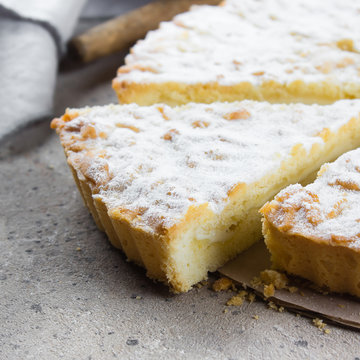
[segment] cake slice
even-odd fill
[[[228,0],[220,6],[193,6],[189,12],[177,16],[170,22],[162,22],[159,29],[148,33],[145,39],[137,43],[126,58],[125,65],[119,68],[117,76],[112,83],[121,103],[135,103],[146,105],[163,102],[173,106],[193,102],[210,103],[216,101],[231,101],[249,99],[285,103],[295,102],[327,104],[339,99],[360,97],[360,4],[353,0],[330,0],[326,1],[302,0],[285,1],[281,0]]]
[[[334,159],[343,153],[360,145],[360,101],[343,100],[329,106],[311,105],[274,105],[249,101],[231,103],[193,104],[172,108],[165,105],[142,107],[135,104],[75,109],[68,109],[64,117],[53,120],[52,125],[59,133],[69,164],[81,193],[99,228],[105,230],[113,245],[123,250],[129,259],[146,268],[149,277],[166,282],[177,292],[187,291],[194,284],[207,277],[207,272],[215,270],[261,237],[261,217],[258,211],[263,204],[290,183],[301,181],[316,171],[325,162]]]
[[[284,270],[291,274],[297,275],[310,280],[320,286],[324,286],[334,292],[347,293],[360,297],[360,148],[340,156],[335,162],[322,166],[314,183],[303,187],[298,184],[289,186],[278,194],[274,200],[264,205],[261,211],[264,216],[263,223],[263,230],[266,244],[271,254],[273,266],[277,269]]]

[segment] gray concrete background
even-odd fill
[[[329,324],[330,334],[323,334],[307,319],[288,312],[280,313],[272,311],[262,301],[231,308],[224,314],[225,302],[233,295],[228,293],[215,293],[206,287],[195,289],[186,294],[172,295],[166,287],[147,279],[143,270],[127,261],[121,252],[111,247],[104,234],[97,230],[76,189],[56,135],[49,128],[49,118],[10,138],[0,149],[0,359],[266,359],[360,359],[360,333]],[[66,62],[62,65],[55,98],[55,115],[61,115],[66,107],[103,104],[117,101],[109,84],[125,54],[119,54],[86,66],[79,66]],[[259,320],[253,319],[253,315],[259,315]],[[87,27],[84,19],[80,26]]]

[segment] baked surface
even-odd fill
[[[303,180],[316,171],[324,162],[332,160],[341,154],[360,145],[360,101],[343,100],[327,106],[298,104],[284,105],[248,101],[232,103],[194,104],[174,108],[164,105],[141,107],[135,104],[75,109],[69,109],[62,118],[53,120],[52,125],[59,134],[71,169],[84,200],[100,229],[105,230],[113,244],[124,251],[129,259],[145,267],[149,276],[168,283],[176,291],[186,291],[207,276],[207,272],[215,270],[261,237],[261,224],[259,208],[285,186]]]
[[[223,6],[194,6],[189,12],[176,16],[173,21],[162,23],[159,29],[148,33],[145,39],[137,43],[126,58],[125,66],[120,67],[112,84],[121,103],[136,103],[142,105],[161,103],[176,105],[192,102],[210,103],[216,101],[231,101],[248,99],[287,103],[294,102],[327,104],[339,99],[360,97],[360,39],[359,4],[353,0],[330,0],[326,1],[302,0],[285,1],[279,0],[227,0]]]
[[[278,194],[273,201],[264,205],[261,211],[264,216],[263,223],[263,231],[266,243],[271,253],[274,267],[305,278],[310,280],[321,286],[325,286],[334,292],[347,293],[360,296],[360,162],[360,149],[345,153],[334,162],[322,166],[314,183],[303,187],[298,184],[289,186]]]

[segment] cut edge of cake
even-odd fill
[[[301,80],[297,80],[290,83],[282,84],[273,80],[264,82],[259,86],[247,82],[243,82],[235,85],[222,85],[216,82],[191,84],[173,82],[155,83],[139,83],[115,78],[112,83],[120,104],[126,104],[135,103],[146,106],[158,103],[164,103],[171,106],[176,106],[186,104],[191,102],[202,103],[211,103],[216,101],[229,102],[245,100],[266,101],[273,103],[283,103],[288,104],[292,103],[315,104],[326,105],[342,99],[351,99],[360,98],[360,84],[351,83],[347,84],[340,84],[333,81],[329,81],[306,83]]]

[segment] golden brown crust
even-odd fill
[[[106,232],[113,246],[123,250],[128,258],[147,269],[147,275],[153,279],[168,282],[165,271],[167,258],[166,254],[169,238],[165,233],[165,229],[158,228],[157,234],[147,231],[140,227],[134,227],[134,219],[142,213],[125,209],[116,209],[109,212],[106,206],[100,198],[96,196],[98,188],[109,180],[109,177],[100,183],[94,177],[89,170],[90,166],[90,162],[89,157],[98,156],[98,153],[90,153],[95,149],[86,149],[83,143],[89,136],[88,131],[81,131],[82,127],[81,123],[76,124],[79,126],[66,126],[69,121],[79,116],[79,113],[68,110],[61,118],[55,118],[51,123],[51,128],[55,129],[59,135],[66,154],[68,158],[68,163],[85,204],[91,213],[99,229]],[[76,157],[68,157],[71,152],[81,151],[88,150],[87,156],[81,158],[81,161],[76,161]],[[173,282],[172,286],[175,290],[181,292],[190,289],[181,283]],[[108,173],[108,169],[103,166],[102,173]],[[96,136],[98,135],[91,130],[90,136]],[[73,134],[69,137],[69,133]],[[66,138],[64,135],[66,131]]]
[[[114,78],[113,83],[113,88],[116,92],[120,103],[126,104],[135,102],[140,105],[150,105],[156,103],[165,103],[171,106],[185,104],[190,102],[211,103],[217,101],[232,101],[248,99],[261,101],[265,100],[274,103],[284,103],[301,102],[307,104],[317,103],[320,104],[329,104],[340,99],[347,99],[360,98],[360,84],[339,84],[334,82],[328,81],[307,84],[300,80],[294,81],[288,84],[282,84],[275,81],[267,81],[257,87],[248,82],[244,82],[236,85],[230,86],[219,85],[218,83],[194,84],[177,83],[173,82],[157,83],[133,83],[126,81],[120,81]]]
[[[342,241],[338,246],[335,241],[330,242],[318,241],[314,239],[300,235],[290,235],[280,230],[265,218],[263,220],[263,233],[265,237],[266,244],[272,256],[272,263],[274,268],[308,279],[322,287],[326,287],[332,291],[342,293],[348,293],[360,297],[360,252],[345,246]]]

